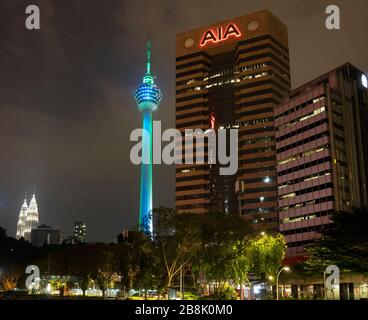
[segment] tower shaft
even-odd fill
[[[142,129],[143,127],[142,150],[141,178],[140,195],[140,203],[139,224],[139,228],[146,233],[152,233],[152,221],[151,217],[152,205],[152,111],[148,110],[142,111],[143,121]]]

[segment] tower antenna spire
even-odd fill
[[[147,42],[147,61],[146,65],[147,69],[146,73],[147,75],[151,75],[151,42],[149,39]]]

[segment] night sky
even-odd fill
[[[8,230],[8,234],[14,236],[19,212],[26,192],[31,193],[36,188],[41,223],[61,228],[65,237],[71,234],[75,220],[84,220],[87,224],[87,240],[111,242],[123,228],[129,228],[137,224],[139,204],[139,168],[130,163],[130,131],[141,126],[141,118],[133,99],[134,88],[141,82],[145,69],[145,42],[149,36],[153,42],[152,69],[165,98],[153,119],[161,119],[163,128],[175,127],[175,37],[176,33],[267,8],[288,25],[292,83],[294,88],[348,61],[368,73],[368,44],[367,40],[368,2],[364,0],[343,1],[257,0],[182,0],[178,1],[170,0],[48,0],[42,1],[0,0],[0,225]],[[154,165],[154,206],[174,206],[175,184],[174,167]],[[332,2],[341,8],[341,31],[328,31],[325,27],[325,7]],[[25,7],[30,4],[39,4],[41,12],[41,30],[25,30]]]

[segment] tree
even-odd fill
[[[6,238],[7,238],[7,234],[5,229],[0,226],[0,240],[2,240]]]
[[[91,275],[92,274],[88,273],[86,275],[80,278],[80,286],[83,293],[83,297],[85,297],[86,290],[88,289],[92,281]]]
[[[209,213],[202,215],[199,222],[200,232],[200,241],[199,248],[196,252],[196,256],[193,262],[193,272],[197,278],[200,273],[205,274],[207,283],[212,283],[214,291],[213,295],[216,299],[223,296],[223,291],[227,282],[231,280],[241,283],[247,279],[248,266],[248,262],[245,249],[248,240],[252,237],[254,232],[248,221],[238,216],[232,215],[226,215],[219,211],[210,211]]]
[[[133,288],[134,287],[138,289],[144,288],[145,289],[152,289],[158,287],[158,282],[163,271],[157,269],[158,264],[157,261],[157,251],[154,242],[147,235],[142,232],[136,231],[131,231],[128,238],[122,243],[116,246],[117,251],[119,268],[121,275],[123,288],[124,292]]]
[[[34,262],[42,270],[49,270],[52,275],[66,276],[70,279],[77,280],[80,284],[84,295],[93,279],[96,279],[104,295],[107,288],[110,286],[112,274],[118,270],[116,262],[116,256],[114,250],[114,245],[107,245],[99,243],[97,244],[59,245],[55,246],[46,246],[40,249],[42,252],[42,257]]]
[[[175,278],[179,273],[182,268],[186,267],[195,254],[199,243],[199,225],[200,215],[188,213],[184,214],[176,214],[175,210],[166,208],[159,208],[153,210],[154,223],[156,232],[154,236],[155,242],[158,248],[159,256],[166,273],[166,289],[171,287]]]
[[[265,234],[253,239],[249,243],[248,252],[250,264],[250,267],[253,273],[261,279],[266,280],[268,276],[276,277],[278,271],[283,259],[285,255],[285,250],[286,244],[283,235],[279,234],[274,236]]]
[[[102,291],[103,297],[105,297],[107,289],[111,287],[112,280],[112,276],[118,269],[118,265],[116,257],[113,250],[115,245],[105,245],[101,244],[96,247],[96,252],[94,258],[97,269],[97,273],[95,277],[97,281],[100,290]]]
[[[234,283],[240,284],[241,292],[243,291],[243,284],[249,282],[248,277],[251,266],[251,263],[249,253],[249,241],[245,240],[241,240],[233,246],[234,253],[234,257],[231,266],[231,278],[236,282]]]
[[[317,239],[313,244],[305,249],[309,258],[305,263],[305,270],[311,272],[323,272],[328,265],[339,265],[340,271],[351,272],[355,272],[368,273],[368,208],[364,207],[362,208],[356,208],[351,212],[337,212],[331,215],[332,223],[326,228],[321,231],[321,238]]]
[[[17,268],[12,267],[7,270],[1,274],[0,275],[0,288],[1,286],[4,291],[9,291],[13,290],[17,287],[18,281],[21,276],[21,271]]]
[[[22,269],[26,267],[33,258],[37,256],[38,249],[34,247],[28,242],[27,242],[22,238],[18,240],[12,237],[8,237],[4,228],[0,227],[0,260],[2,269],[20,268]]]

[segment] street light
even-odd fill
[[[291,271],[290,270],[290,268],[286,266],[284,267],[278,272],[276,280],[276,300],[279,300],[279,293],[278,289],[279,285],[278,286],[279,277],[281,273],[281,272],[285,270],[287,272]]]
[[[270,276],[269,274],[268,279],[270,283],[270,287],[269,285],[270,291],[268,291],[268,287],[267,285],[266,289],[267,287],[266,292],[270,292],[272,297],[272,283],[274,280],[274,278],[271,274]]]

